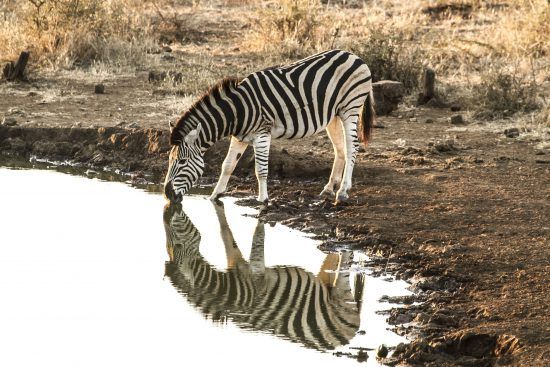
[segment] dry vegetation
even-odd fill
[[[449,101],[457,101],[480,116],[503,118],[517,113],[548,126],[548,109],[550,8],[546,0],[483,1],[479,0],[347,1],[291,0],[254,1],[236,0],[217,1],[155,0],[6,0],[0,6],[0,61],[13,60],[22,49],[29,49],[33,56],[33,65],[51,69],[92,68],[112,71],[146,69],[157,66],[149,55],[165,43],[184,51],[183,65],[174,66],[172,70],[184,73],[182,78],[163,82],[157,89],[167,93],[195,94],[229,71],[241,75],[270,64],[286,62],[318,51],[336,47],[353,50],[367,60],[376,79],[396,79],[402,81],[411,92],[417,87],[423,66],[435,68],[440,81],[439,93]],[[218,17],[235,20],[212,37],[202,27],[211,19],[212,12],[218,12]],[[211,58],[221,55],[236,58],[233,68],[219,67]]]

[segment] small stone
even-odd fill
[[[512,128],[504,130],[504,133],[507,138],[515,138],[519,136],[520,134],[519,129],[517,128]]]
[[[94,93],[97,94],[104,94],[105,92],[105,86],[102,84],[98,84],[94,86]]]
[[[367,361],[368,357],[368,355],[366,351],[362,349],[360,349],[357,354],[357,361],[359,362],[363,362]]]
[[[162,49],[163,52],[168,52],[168,53],[172,52],[172,48],[169,46],[163,46]]]
[[[417,120],[417,118],[415,117],[411,117],[410,119],[409,117],[409,122],[416,122]]]
[[[376,353],[377,357],[379,358],[383,358],[387,357],[388,353],[388,348],[383,344],[382,344],[377,348]]]
[[[378,122],[375,122],[372,127],[374,128],[378,128],[382,129],[386,127],[386,126]]]
[[[424,120],[424,124],[425,123],[429,124],[434,123],[434,120],[430,118],[428,118]]]
[[[161,57],[162,60],[167,61],[172,61],[176,58],[169,53],[164,53]]]
[[[365,147],[363,146],[359,146],[358,151],[360,153],[365,153],[366,151]]]
[[[2,121],[2,125],[5,126],[16,126],[17,124],[17,120],[15,118],[9,117],[4,117]]]
[[[284,148],[280,151],[284,154],[289,155],[289,153],[287,149],[285,148]]]
[[[316,141],[313,141],[312,144],[312,146],[317,146],[320,144]]]
[[[463,124],[465,122],[463,116],[461,115],[453,115],[451,118],[451,124],[455,124],[453,125],[459,124]]]
[[[450,110],[454,112],[460,111],[461,110],[461,106],[457,104],[453,104],[452,106],[451,104]]]
[[[137,122],[133,122],[131,123],[126,127],[134,129],[135,128],[139,128],[140,126]]]

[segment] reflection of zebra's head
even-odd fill
[[[318,276],[296,266],[285,266],[265,267],[264,254],[264,224],[258,221],[255,231],[249,261],[243,259],[226,220],[223,208],[216,207],[222,238],[219,245],[225,247],[228,263],[232,260],[233,266],[224,271],[215,268],[199,252],[200,234],[179,206],[170,205],[165,211],[164,219],[167,237],[167,248],[170,259],[166,264],[166,276],[189,303],[213,320],[223,322],[229,319],[241,328],[270,332],[313,349],[328,350],[348,343],[356,334],[359,327],[360,301],[362,297],[363,282],[361,277],[354,276],[355,293],[351,291],[348,265],[352,256],[351,252],[327,254]]]
[[[165,206],[163,217],[167,241],[166,246],[169,257],[170,263],[180,263],[186,257],[199,254],[199,246],[201,239],[200,233],[184,212],[180,204],[170,203]]]
[[[201,128],[200,123],[196,129],[188,133],[183,140],[176,142],[173,146],[169,155],[169,166],[164,185],[164,191],[166,198],[173,202],[180,202],[183,195],[187,193],[191,187],[195,184],[202,175],[204,170],[204,159],[197,142]]]

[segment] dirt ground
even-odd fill
[[[535,130],[513,120],[490,122],[475,120],[468,111],[453,112],[446,108],[417,108],[405,103],[390,116],[379,117],[371,144],[360,151],[349,203],[339,206],[317,196],[328,179],[333,159],[332,147],[325,133],[300,141],[274,141],[271,152],[269,191],[271,200],[268,209],[262,214],[266,221],[276,221],[316,234],[327,250],[347,246],[364,249],[371,255],[376,269],[410,281],[417,295],[398,300],[405,306],[387,315],[398,332],[417,338],[410,345],[398,347],[393,358],[382,362],[393,365],[448,366],[548,366],[550,362],[550,219],[550,138],[547,130]],[[32,74],[28,83],[0,83],[0,118],[8,122],[0,126],[0,155],[7,157],[45,157],[58,160],[69,160],[90,169],[89,174],[107,168],[112,171],[130,173],[130,180],[137,184],[152,182],[157,189],[167,167],[168,122],[178,116],[194,99],[174,93],[168,85],[149,83],[149,68],[134,73],[116,74],[73,71]],[[220,75],[243,74],[252,68],[247,56],[237,49],[220,49],[219,44],[228,37],[236,37],[242,24],[236,15],[224,18],[220,13],[217,19],[203,25],[201,32],[188,32],[190,42],[175,48],[170,54],[150,55],[158,59],[156,70],[172,70],[207,61],[218,69]],[[230,184],[230,195],[248,197],[255,193],[256,185],[253,173],[253,158],[249,149],[241,161]],[[207,165],[203,185],[214,184],[228,144],[224,141],[217,144],[206,154]],[[465,124],[451,124],[450,117],[457,114],[463,114]],[[507,137],[503,130],[517,127],[519,137]],[[94,94],[94,86],[97,82],[105,85],[105,94]],[[203,59],[189,58],[199,50],[207,50]],[[244,198],[243,203],[256,203]]]

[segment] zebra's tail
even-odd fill
[[[368,94],[363,106],[361,116],[359,123],[359,134],[364,145],[368,145],[371,137],[371,133],[373,126],[375,118],[375,113],[373,91],[372,89]]]

